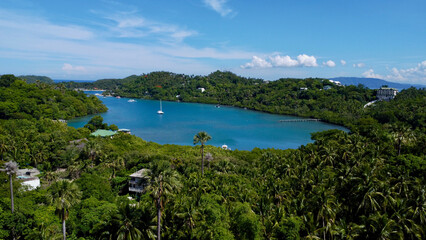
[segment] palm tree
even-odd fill
[[[13,187],[13,175],[16,174],[16,173],[18,169],[18,165],[16,162],[10,161],[4,164],[5,168],[6,169],[1,169],[1,171],[5,171],[9,176],[10,188],[11,206],[11,210],[13,214],[14,211],[14,204]]]
[[[164,170],[154,169],[147,172],[149,180],[149,184],[146,190],[151,193],[151,195],[154,200],[157,210],[157,239],[160,240],[161,238],[161,219],[162,211],[164,207],[167,202],[167,197],[173,194],[174,191],[180,189],[180,183],[178,179],[178,174],[174,171],[168,168]]]
[[[196,206],[195,205],[195,201],[190,197],[185,195],[181,195],[183,196],[178,197],[178,203],[174,206],[176,207],[175,214],[176,217],[182,220],[184,225],[180,228],[177,229],[182,232],[182,235],[186,234],[187,236],[189,235],[188,239],[193,239],[193,232],[195,225],[195,217],[197,214]]]
[[[70,177],[71,177],[72,180],[80,178],[80,175],[83,169],[83,164],[77,160],[76,160],[71,164],[69,165],[67,169]]]
[[[47,186],[50,186],[53,182],[57,181],[58,177],[58,176],[55,172],[51,171],[47,171],[44,175],[44,178],[47,182]]]
[[[71,181],[65,180],[61,180],[56,182],[51,186],[50,191],[50,195],[51,201],[56,208],[56,212],[62,221],[62,225],[63,239],[66,240],[66,221],[69,215],[69,211],[72,206],[77,204],[80,200],[82,194],[79,190],[77,185]]]
[[[119,204],[119,218],[116,222],[118,226],[120,226],[116,234],[117,236],[117,240],[128,240],[141,239],[142,237],[142,232],[137,228],[131,213],[135,212],[133,211],[138,207],[136,204],[132,204],[128,201],[124,201]]]
[[[89,167],[93,168],[95,159],[96,159],[101,152],[101,147],[98,142],[93,141],[89,141],[86,145],[85,147],[85,151],[91,162],[91,166]]]
[[[211,166],[211,162],[213,159],[213,157],[211,153],[207,153],[205,157],[208,162],[208,167],[210,170]]]
[[[14,212],[14,205],[13,186],[13,175],[16,174],[16,173],[18,169],[18,165],[16,162],[10,161],[4,164],[5,168],[6,169],[0,169],[0,171],[5,171],[9,176],[10,187],[11,205],[11,210],[13,214]],[[12,238],[15,239],[15,235],[14,226],[12,229]]]
[[[29,153],[30,157],[34,164],[34,167],[38,168],[38,163],[42,163],[47,156],[48,154],[47,146],[46,145],[41,143],[42,142],[36,142],[38,143],[31,144],[29,148]]]
[[[60,230],[58,226],[54,224],[48,225],[47,226],[43,223],[41,223],[41,224],[39,227],[39,232],[38,234],[41,239],[46,239],[57,240],[61,239],[61,237]]]
[[[2,136],[0,138],[0,158],[2,161],[6,152],[7,154],[7,152],[9,148],[8,143],[7,145],[6,137]]]
[[[394,126],[392,130],[392,137],[394,138],[395,142],[395,147],[396,147],[398,151],[398,155],[402,154],[401,153],[401,149],[402,145],[409,143],[415,140],[416,139],[414,133],[411,129],[410,127],[403,125],[401,126]]]
[[[194,145],[198,143],[201,143],[201,150],[202,162],[201,167],[202,177],[204,173],[204,144],[211,139],[211,137],[207,132],[203,131],[202,131],[198,133],[194,136],[193,143]]]
[[[103,164],[106,168],[111,169],[112,172],[110,177],[108,178],[111,179],[115,178],[115,177],[117,169],[118,170],[125,167],[125,162],[123,157],[117,155],[109,157],[105,155],[105,161],[102,162],[102,166]]]

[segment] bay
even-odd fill
[[[135,102],[128,102],[129,98],[99,97],[109,110],[101,115],[106,123],[116,125],[120,128],[130,129],[131,133],[147,141],[151,141],[162,144],[193,145],[193,136],[200,131],[206,131],[213,138],[206,144],[217,146],[226,145],[233,150],[251,150],[257,148],[295,149],[312,141],[310,133],[332,129],[349,131],[343,127],[322,122],[280,122],[280,120],[301,118],[291,116],[270,114],[233,107],[222,106],[218,109],[215,105],[205,104],[162,101],[163,115],[156,114],[160,107],[160,102],[155,100],[147,100],[135,99]],[[76,128],[83,127],[94,115],[69,120],[68,125]],[[88,94],[100,93],[92,91]]]

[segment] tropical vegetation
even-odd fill
[[[91,137],[90,133],[99,127],[110,127],[97,117],[85,128],[74,129],[61,122],[52,120],[77,116],[69,105],[61,103],[64,98],[87,107],[85,114],[104,110],[94,98],[53,85],[29,84],[3,75],[0,84],[3,109],[13,109],[0,115],[0,167],[9,161],[18,162],[20,167],[41,169],[41,187],[29,192],[18,179],[10,180],[6,172],[0,172],[0,239],[80,239],[426,239],[426,161],[425,156],[426,90],[413,88],[401,91],[396,98],[388,102],[379,102],[367,108],[363,107],[366,102],[374,99],[374,92],[361,86],[342,87],[331,85],[331,89],[325,90],[323,85],[331,83],[321,79],[288,80],[266,83],[260,80],[245,79],[254,86],[246,88],[237,77],[235,84],[214,96],[224,96],[219,103],[240,106],[250,106],[254,109],[282,113],[292,110],[294,115],[320,117],[349,126],[352,132],[333,130],[311,134],[314,142],[295,149],[254,149],[250,151],[229,151],[205,144],[208,140],[199,133],[194,133],[202,146],[159,145],[125,133],[119,133],[112,138]],[[141,169],[148,169],[148,185],[142,194],[129,193],[129,175]],[[157,82],[159,94],[186,99],[205,99],[203,93],[166,91],[166,82]],[[228,72],[221,80],[219,71],[205,84],[229,86]],[[10,96],[25,102],[40,101],[41,105],[32,106],[38,111],[28,111]],[[11,189],[14,195],[14,213],[11,209]],[[234,93],[240,92],[244,97],[237,102]],[[193,88],[204,87],[209,95],[209,85],[195,85]],[[203,168],[203,158],[209,161],[209,168]],[[125,86],[127,81],[113,80]],[[105,88],[111,80],[104,80]],[[144,75],[133,78],[144,80]],[[308,90],[300,90],[303,84]],[[149,90],[151,97],[156,96]]]

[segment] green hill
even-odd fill
[[[36,83],[38,81],[43,83],[52,84],[55,82],[50,78],[46,76],[27,75],[22,75],[17,77],[20,78],[24,80],[28,83],[30,84],[32,83]]]
[[[59,88],[52,85],[40,82],[35,84],[28,84],[19,78],[12,75],[2,75],[0,78],[0,119],[38,119],[42,118],[59,119],[68,119],[106,111],[106,108],[99,99],[93,96],[88,98],[84,93]]]

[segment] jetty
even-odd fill
[[[312,122],[322,121],[319,119],[287,119],[283,120],[279,120],[279,122],[307,122],[314,121]]]

